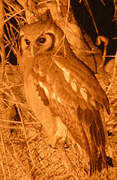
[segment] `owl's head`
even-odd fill
[[[20,37],[21,46],[21,50],[23,54],[25,53],[32,54],[33,56],[41,54],[53,53],[59,47],[60,43],[62,40],[64,35],[61,29],[58,27],[56,25],[50,18],[48,21],[38,22],[31,24],[27,24],[23,27],[21,28]]]

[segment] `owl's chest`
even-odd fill
[[[63,74],[60,68],[56,66],[55,62],[54,64],[54,59],[52,59],[52,57],[46,55],[44,56],[40,56],[35,58],[35,62],[33,68],[36,73],[38,73],[40,77],[44,77],[42,79],[44,78],[44,80],[45,78],[47,83],[53,85],[51,84],[56,84],[60,83],[64,84],[64,79]]]
[[[39,74],[39,76],[44,77],[48,74],[48,71],[51,66],[52,62],[50,57],[46,55],[44,56],[36,56],[34,60],[34,62],[33,69],[35,73]]]

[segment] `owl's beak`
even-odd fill
[[[37,48],[34,46],[32,46],[31,49],[31,53],[34,58],[35,54],[36,56],[39,50],[39,48]]]
[[[34,49],[33,45],[32,47],[31,45],[31,53],[33,57],[35,56]]]

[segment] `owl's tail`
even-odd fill
[[[105,145],[106,141],[105,134],[105,129],[101,118],[100,113],[98,110],[92,109],[91,110],[87,108],[88,109],[81,109],[79,106],[78,111],[78,117],[80,120],[82,127],[85,140],[85,142],[83,145],[83,147],[88,155],[89,155],[90,161],[90,173],[91,175],[97,171],[98,169],[99,173],[103,168],[108,168],[108,166],[106,158]]]
[[[106,156],[105,147],[106,141],[105,128],[102,121],[99,111],[95,110],[94,109],[92,113],[93,119],[92,123],[90,127],[90,132],[91,140],[90,149],[92,156],[90,159],[90,174],[91,174],[97,170],[100,172],[103,168],[108,168],[107,162],[106,160]]]
[[[96,161],[96,159],[92,161],[90,159],[90,175],[91,175],[96,172],[97,169],[99,171],[100,173],[103,168],[107,168],[108,170],[108,165],[106,161],[106,158],[103,162],[103,158],[101,153],[99,157]]]

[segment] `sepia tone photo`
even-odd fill
[[[117,180],[117,0],[0,0],[0,180],[98,180]]]

